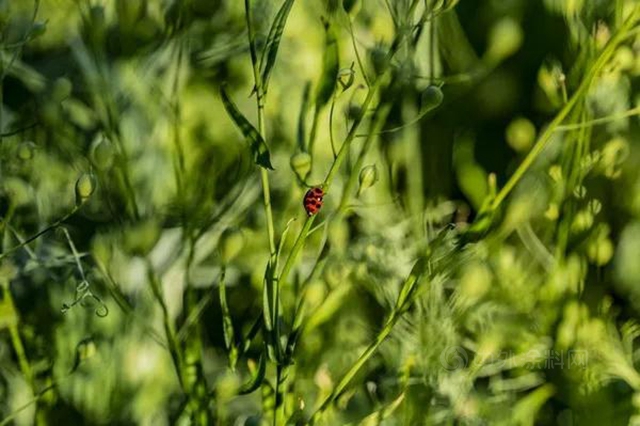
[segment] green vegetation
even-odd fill
[[[0,1],[0,424],[393,425],[640,425],[640,127],[640,5],[634,0],[34,0]]]

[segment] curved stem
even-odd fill
[[[560,125],[578,103],[587,93],[593,81],[614,54],[618,46],[625,38],[628,32],[636,23],[640,17],[640,7],[636,7],[632,12],[624,24],[614,36],[612,37],[583,80],[575,93],[569,100],[540,137],[537,142],[523,161],[494,199],[490,205],[490,209],[497,209],[543,151],[550,140],[554,132],[558,129]]]

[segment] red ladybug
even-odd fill
[[[303,205],[309,217],[317,213],[322,206],[324,193],[320,187],[315,187],[309,190],[308,190],[304,197]]]

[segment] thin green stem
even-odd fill
[[[12,247],[0,254],[0,260],[4,258],[13,252],[19,249],[32,242],[41,236],[50,231],[56,228],[65,221],[78,211],[81,205],[76,205],[68,214],[63,217],[32,236],[28,238],[16,246]]]
[[[417,276],[412,273],[404,282],[396,304],[389,317],[380,331],[375,338],[352,366],[345,373],[329,395],[315,412],[310,419],[309,424],[312,425],[318,421],[326,409],[338,398],[360,370],[376,351],[389,335],[404,312],[406,312],[407,304],[411,302],[410,294],[411,296],[418,280]]]
[[[185,395],[189,395],[189,389],[186,388],[184,369],[184,365],[177,337],[169,314],[168,309],[163,297],[161,284],[154,270],[150,260],[147,259],[147,273],[148,279],[152,292],[161,308],[165,332],[169,349],[180,385]]]
[[[640,16],[640,7],[636,7],[616,34],[612,37],[583,80],[575,93],[569,100],[562,109],[545,130],[529,153],[501,190],[498,193],[490,205],[490,209],[497,209],[525,174],[546,147],[553,134],[578,103],[587,93],[591,85],[595,78],[609,61],[615,52],[618,46],[625,38],[628,32],[636,23]]]
[[[357,132],[380,86],[381,86],[392,59],[398,50],[406,36],[411,32],[402,29],[395,39],[385,61],[385,70],[377,77],[369,88],[366,96],[361,106],[361,111],[354,121],[322,185],[324,192],[328,193],[333,180],[338,172],[342,163],[348,154],[351,143],[357,135]],[[279,283],[285,283],[299,253],[302,248],[315,219],[315,215],[307,218],[303,226],[285,263],[278,280]],[[419,3],[419,0],[414,0],[409,9],[409,16],[412,16]]]
[[[33,372],[31,366],[27,357],[23,342],[19,333],[17,321],[9,326],[9,331],[13,348],[17,358],[20,369],[27,383],[35,393],[35,388]],[[15,305],[12,295],[9,289],[9,283],[1,283],[3,298],[8,306],[8,309],[17,316]]]
[[[371,126],[370,131],[367,135],[362,147],[343,190],[341,199],[338,210],[343,212],[358,180],[360,170],[363,166],[366,157],[385,123],[391,110],[391,104],[381,104],[376,112]]]

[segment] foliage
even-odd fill
[[[639,136],[640,6],[633,0],[592,1],[318,0],[139,0],[0,0],[0,424],[429,424],[582,424],[640,424],[640,378],[637,339],[640,334],[640,153]],[[307,214],[301,203],[309,188],[321,188],[324,204],[317,214]]]

